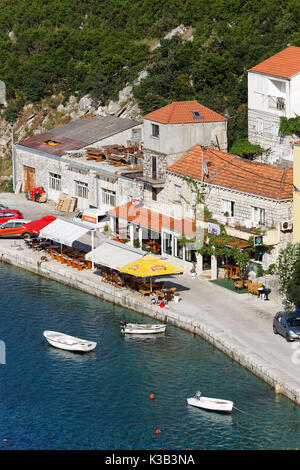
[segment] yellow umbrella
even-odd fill
[[[152,255],[146,255],[140,259],[129,264],[118,270],[124,273],[133,275],[137,277],[148,277],[164,275],[179,274],[183,273],[182,270],[159,258]]]
[[[140,259],[125,266],[119,269],[119,271],[128,274],[138,277],[150,277],[150,282],[153,276],[158,276],[176,274],[180,274],[184,272],[182,270],[159,258],[152,255],[146,255]],[[151,292],[152,290],[152,281],[151,283]]]

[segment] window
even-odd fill
[[[152,124],[152,136],[157,137],[158,139],[159,135],[159,125],[155,124]]]
[[[274,139],[278,137],[279,129],[279,128],[278,124],[272,124],[272,136]]]
[[[111,190],[106,189],[102,189],[102,203],[107,206],[115,207],[116,205],[116,192]]]
[[[181,199],[181,187],[180,185],[176,185],[175,183],[175,199],[176,201],[180,201]]]
[[[180,259],[183,259],[183,247],[179,242],[179,241],[176,237],[175,239],[175,244],[174,249],[175,247],[175,252],[174,256]]]
[[[163,252],[167,254],[172,255],[172,249],[173,239],[173,235],[167,232],[163,232]]]
[[[265,225],[265,209],[257,207],[252,207],[252,219],[255,225],[256,224]]]
[[[257,119],[256,122],[256,134],[261,135],[263,134],[263,123],[262,119]]]
[[[224,214],[230,214],[227,216],[232,217],[234,216],[234,208],[235,204],[234,201],[227,200],[223,200],[223,210]]]
[[[88,184],[80,181],[75,181],[75,196],[86,199],[88,199]]]
[[[54,190],[61,191],[61,175],[53,173],[49,173],[49,188]]]
[[[204,119],[204,115],[203,117],[200,112],[196,110],[194,111],[192,111],[193,117],[193,119]]]

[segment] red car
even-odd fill
[[[2,209],[4,210],[0,210],[0,224],[12,219],[22,219],[23,217],[20,211],[19,210],[7,209]]]
[[[50,216],[46,216],[41,219],[21,224],[16,221],[11,221],[11,223],[0,225],[0,238],[12,238],[21,237],[25,239],[38,236],[40,230],[56,219],[56,217]]]
[[[42,229],[55,220],[56,220],[56,217],[52,216],[45,216],[38,220],[37,220],[27,223],[22,226],[23,233],[22,234],[23,238],[26,238],[35,237],[39,235],[41,229]]]

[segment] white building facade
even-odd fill
[[[262,157],[264,163],[277,164],[284,166],[292,166],[293,156],[293,144],[296,136],[281,134],[279,132],[281,117],[289,119],[300,115],[300,47],[291,46],[254,67],[248,71],[248,140],[254,144],[258,144],[267,151]]]

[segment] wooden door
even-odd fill
[[[24,192],[27,192],[31,190],[35,187],[35,168],[24,166]]]

